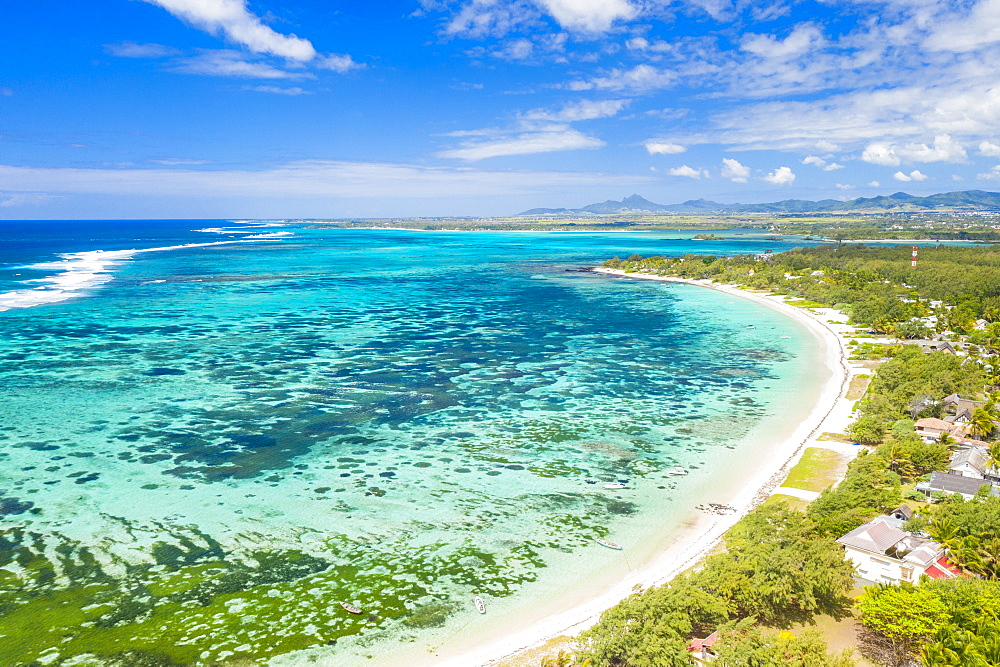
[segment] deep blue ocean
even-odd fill
[[[210,664],[229,659],[338,665],[393,664],[400,646],[441,647],[459,630],[487,632],[494,614],[529,618],[532,605],[602,573],[622,571],[705,501],[770,426],[805,406],[817,381],[810,356],[817,344],[800,324],[747,300],[696,287],[611,278],[581,271],[615,255],[780,252],[802,241],[725,233],[727,241],[693,241],[690,233],[516,233],[319,229],[303,224],[215,221],[0,222],[0,664],[57,663],[79,656],[149,655],[184,664]],[[481,617],[470,604],[474,593],[486,599],[488,614]],[[621,553],[595,545],[598,536],[622,543]],[[365,611],[350,615],[338,603],[351,602]],[[677,465],[691,471],[686,477],[668,474]]]

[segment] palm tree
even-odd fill
[[[983,407],[975,409],[972,416],[971,424],[972,432],[982,438],[990,436],[996,429],[994,421],[996,417],[996,405],[991,402],[987,402]]]
[[[954,450],[956,442],[955,438],[946,432],[942,432],[939,436],[936,441],[937,443],[946,446],[950,450]]]
[[[1000,469],[1000,441],[994,441],[989,447],[985,458],[985,462],[987,466],[995,471]]]
[[[952,546],[958,537],[958,530],[953,521],[945,517],[941,517],[933,520],[927,529],[927,533],[931,536],[932,539],[952,549]]]
[[[1000,576],[1000,538],[982,538],[974,536],[967,536],[953,541],[957,545],[953,552],[955,561],[965,570],[980,576],[988,580],[997,580]]]
[[[924,646],[921,652],[918,656],[920,664],[926,667],[963,667],[964,664],[959,653],[945,646],[941,643],[929,643]]]

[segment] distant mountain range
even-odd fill
[[[678,204],[657,204],[637,195],[627,197],[621,201],[610,200],[576,209],[558,208],[536,208],[525,211],[518,215],[573,214],[609,214],[704,213],[806,213],[864,211],[914,211],[942,209],[957,210],[967,210],[1000,209],[1000,193],[974,190],[936,194],[924,197],[919,197],[900,192],[891,195],[842,201],[829,199],[817,201],[791,199],[771,203],[749,204],[723,204],[703,199],[691,200]]]

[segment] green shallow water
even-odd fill
[[[799,324],[753,303],[699,288],[630,281],[565,271],[628,251],[690,252],[690,244],[670,235],[640,238],[606,235],[435,234],[298,229],[295,237],[267,244],[182,249],[138,256],[115,269],[114,280],[81,299],[0,313],[2,402],[0,409],[0,664],[97,664],[207,664],[244,659],[260,662],[306,648],[320,665],[382,664],[402,644],[439,647],[462,628],[486,627],[470,603],[476,592],[496,611],[525,610],[621,562],[622,555],[594,545],[599,536],[634,546],[655,542],[751,453],[751,437],[803,410],[818,377],[810,356],[816,344]],[[733,253],[753,245],[721,244],[712,250]],[[338,602],[353,602],[365,613],[347,614]],[[686,478],[667,474],[677,464],[692,470]],[[622,480],[628,488],[608,491],[602,484]]]

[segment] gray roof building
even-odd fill
[[[967,499],[971,499],[979,490],[984,485],[989,487],[993,495],[998,495],[996,488],[988,480],[962,476],[958,474],[934,472],[929,482],[920,482],[915,489],[929,496],[938,490],[947,493],[958,493]]]
[[[880,517],[876,517],[872,522],[863,525],[853,530],[847,534],[837,539],[838,543],[866,551],[882,554],[906,537],[907,533]]]

